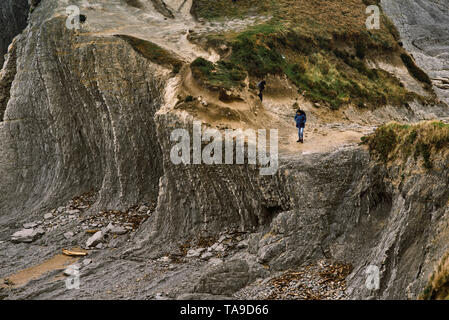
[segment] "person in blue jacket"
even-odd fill
[[[304,142],[304,138],[303,140],[305,125],[307,120],[306,115],[306,113],[302,110],[298,109],[295,116],[296,126],[298,129],[299,140],[297,142],[305,143]]]

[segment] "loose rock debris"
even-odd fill
[[[348,299],[346,292],[346,277],[352,272],[352,266],[347,264],[322,262],[317,265],[312,265],[299,268],[296,270],[292,270],[272,278],[267,281],[258,281],[235,294],[235,298],[240,299],[273,300],[344,300]]]

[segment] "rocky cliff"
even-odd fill
[[[437,93],[447,102],[449,98],[449,57],[448,53],[449,33],[448,25],[449,23],[449,10],[447,2],[435,0],[436,1],[405,1],[401,2],[391,1],[381,1],[383,7],[385,11],[395,23],[398,28],[405,47],[414,57],[419,65],[426,70],[433,81]]]
[[[384,52],[384,61],[371,57],[353,58],[336,50],[337,63],[340,54],[351,68],[391,82],[397,95],[411,100],[394,105],[376,96],[382,105],[370,108],[348,104],[335,111],[297,88],[292,74],[270,74],[263,105],[254,92],[250,71],[219,60],[229,55],[229,42],[220,48],[199,40],[217,32],[238,32],[270,18],[268,13],[248,10],[251,19],[239,19],[240,14],[223,22],[193,19],[190,9],[202,2],[182,1],[74,1],[83,16],[79,29],[68,28],[67,2],[42,0],[34,5],[25,29],[11,42],[0,80],[0,176],[0,259],[5,266],[1,271],[0,296],[7,299],[90,298],[260,298],[277,297],[276,286],[288,270],[306,269],[306,277],[286,284],[289,291],[304,298],[344,298],[415,299],[423,291],[436,263],[446,251],[447,165],[443,157],[434,172],[421,171],[419,160],[410,159],[404,171],[399,163],[387,165],[376,160],[365,146],[359,145],[360,139],[382,123],[393,121],[414,122],[448,117],[449,112],[439,80],[434,83],[441,100],[434,99],[432,90],[412,76],[396,55],[402,48]],[[192,134],[194,120],[201,120],[204,126],[218,130],[279,128],[279,169],[274,175],[262,176],[258,165],[175,165],[171,160],[172,130],[183,129]],[[444,63],[443,43],[430,35],[428,27],[421,27],[437,49],[421,52],[421,59],[409,45],[417,33],[411,30],[413,9],[403,12],[408,19],[395,19],[396,4],[381,2],[398,27],[406,49],[413,53],[418,64],[433,77],[443,69],[427,62],[432,58]],[[197,80],[190,64],[199,57],[216,64],[219,84],[241,81],[240,88],[214,91]],[[298,146],[292,115],[299,105],[308,112],[309,122],[305,145]],[[59,276],[68,262],[81,270],[81,290],[68,290]],[[440,22],[444,34],[444,5],[425,6],[433,1],[423,1],[421,14]],[[380,290],[367,290],[365,269],[371,265],[380,268]],[[89,253],[86,259],[58,255],[62,248]],[[367,75],[363,74],[363,84],[372,85]],[[250,74],[245,80],[238,77],[242,71]],[[379,69],[369,72],[363,63]],[[317,54],[316,65],[325,64]],[[9,8],[8,2],[2,2],[0,8]]]

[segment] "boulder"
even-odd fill
[[[12,235],[11,241],[15,243],[19,243],[21,242],[26,243],[30,243],[34,241],[44,234],[45,232],[42,228],[39,228],[35,229],[25,229],[18,231]]]
[[[103,238],[103,233],[100,231],[98,231],[86,241],[86,247],[94,247],[98,245],[98,244],[102,242]]]
[[[203,248],[200,248],[196,249],[192,249],[187,252],[187,258],[196,258],[200,256],[201,256],[201,254],[207,249]]]

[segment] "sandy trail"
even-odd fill
[[[324,119],[319,118],[300,105],[308,114],[308,119],[304,133],[304,143],[298,143],[298,130],[294,118],[295,114],[295,110],[291,110],[289,114],[283,115],[281,119],[278,119],[272,122],[272,129],[278,129],[279,141],[279,150],[280,154],[300,154],[323,153],[331,152],[345,146],[360,144],[362,137],[371,133],[375,130],[376,126],[365,126],[336,118],[333,122],[328,122]]]
[[[242,101],[230,102],[219,101],[218,93],[206,90],[196,83],[191,73],[187,68],[181,76],[182,80],[178,86],[172,89],[207,101],[209,105],[205,107],[197,105],[194,110],[188,110],[195,118],[200,119],[204,123],[220,129],[264,129],[268,130],[273,129],[278,130],[279,146],[279,153],[287,155],[318,153],[327,153],[348,145],[358,145],[361,141],[361,137],[370,134],[375,130],[376,126],[353,122],[345,119],[342,111],[332,111],[325,108],[318,110],[309,103],[284,81],[271,79],[273,83],[277,83],[277,87],[270,87],[262,103],[252,90],[242,90],[241,95]],[[296,103],[307,112],[308,118],[304,138],[304,144],[298,142],[298,132],[294,118],[296,109],[292,106]],[[231,110],[239,115],[240,120],[224,117],[216,110],[222,110],[221,114]]]

